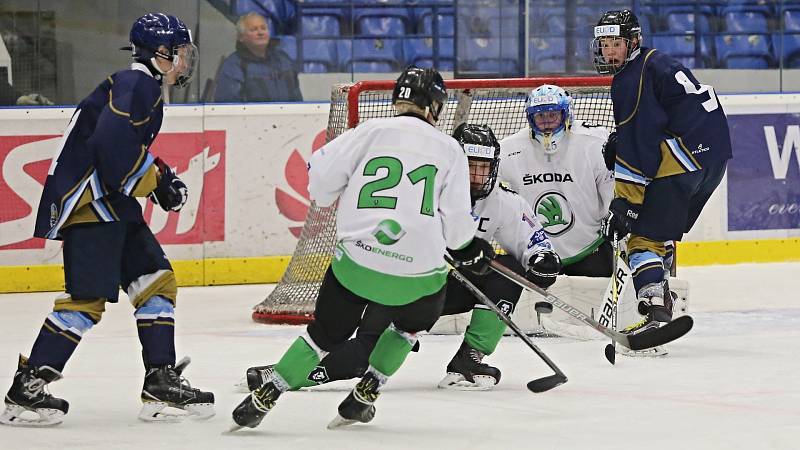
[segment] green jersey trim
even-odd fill
[[[350,256],[345,248],[339,243],[336,247],[331,265],[333,272],[340,283],[356,295],[381,304],[391,306],[399,306],[408,304],[422,297],[436,293],[444,287],[449,269],[444,265],[424,273],[411,275],[395,275],[379,272],[356,263]]]
[[[566,258],[562,260],[562,265],[567,266],[578,262],[582,260],[591,253],[595,251],[604,241],[603,237],[598,237],[598,238],[582,250],[577,254],[571,257]]]

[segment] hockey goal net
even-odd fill
[[[464,122],[490,125],[499,140],[527,126],[524,110],[526,97],[532,89],[543,84],[555,84],[563,87],[573,98],[572,114],[575,120],[606,127],[611,131],[614,127],[613,113],[610,97],[610,77],[556,77],[550,78],[498,79],[463,79],[446,81],[449,97],[448,104],[437,126],[448,135],[458,125]],[[312,318],[317,294],[324,274],[330,262],[335,240],[335,207],[322,208],[312,204],[292,258],[281,280],[267,298],[254,307],[252,317],[256,322],[300,324],[309,322]],[[372,118],[394,116],[391,100],[394,81],[365,81],[352,84],[335,85],[332,90],[327,136],[330,141],[348,129]]]

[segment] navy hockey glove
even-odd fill
[[[556,278],[562,267],[560,257],[553,250],[543,250],[530,257],[528,270],[525,275],[527,279],[542,289],[546,289],[556,282]]]
[[[604,144],[602,148],[602,152],[605,164],[608,170],[612,171],[614,170],[617,151],[617,135],[616,130],[609,135],[607,140]]]
[[[168,165],[160,158],[156,158],[155,163],[160,171],[160,178],[156,187],[149,195],[150,200],[161,207],[165,211],[178,211],[183,207],[187,200],[188,196],[188,190],[184,182],[180,180]]]
[[[489,262],[495,257],[495,253],[491,244],[487,241],[476,236],[467,246],[459,250],[447,249],[453,260],[455,268],[462,268],[472,273],[479,275],[485,275],[489,270]]]
[[[626,200],[618,197],[612,200],[609,207],[609,211],[603,220],[601,226],[601,234],[606,240],[613,241],[616,233],[617,239],[621,239],[630,233],[632,226],[638,218],[639,212],[639,207],[630,203]]]

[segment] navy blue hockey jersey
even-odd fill
[[[157,181],[157,171],[148,148],[160,130],[163,112],[160,84],[143,64],[134,63],[131,69],[117,72],[106,79],[78,105],[65,132],[48,172],[38,210],[34,236],[51,239],[61,239],[60,230],[72,224],[86,222],[143,221],[141,206],[134,196],[145,196],[155,188]]]
[[[615,169],[617,196],[621,196],[636,204],[642,203],[646,185],[653,179],[699,170],[706,166],[725,161],[732,157],[731,144],[726,116],[712,87],[700,84],[690,71],[673,58],[655,49],[641,48],[638,55],[619,73],[614,76],[611,89],[614,114],[618,134],[617,157]]]

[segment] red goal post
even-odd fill
[[[611,77],[540,77],[505,79],[458,79],[445,81],[449,97],[447,105],[436,127],[449,135],[458,124],[465,122],[490,125],[499,140],[527,126],[524,110],[526,97],[531,90],[543,84],[553,84],[563,87],[573,98],[572,110],[574,119],[613,130],[614,124],[610,92]],[[312,318],[317,294],[324,274],[329,264],[335,242],[335,207],[321,208],[312,203],[292,258],[281,280],[265,300],[255,306],[252,318],[256,322],[300,324],[309,322]],[[372,118],[394,116],[391,100],[394,80],[363,82],[333,85],[326,140],[332,140],[346,130]]]

